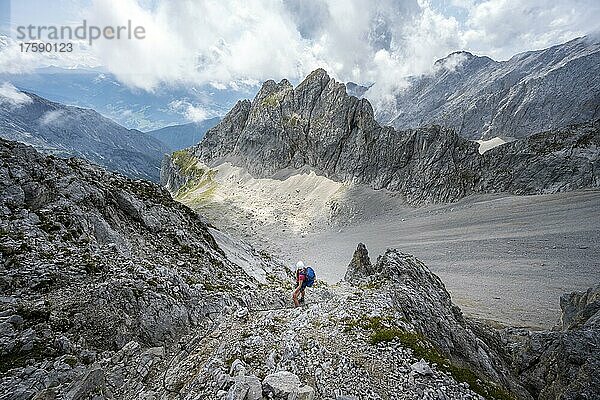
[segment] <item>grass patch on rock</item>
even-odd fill
[[[370,331],[368,342],[374,346],[382,343],[399,342],[405,347],[411,349],[415,358],[425,360],[430,364],[436,364],[438,369],[450,375],[458,382],[466,382],[473,391],[487,399],[504,400],[515,400],[515,397],[495,383],[481,378],[470,369],[451,361],[445,354],[440,351],[422,334],[408,331],[394,325],[392,317],[366,317],[360,318],[346,319],[344,332],[348,332],[358,328]]]
[[[200,206],[206,203],[215,193],[218,185],[214,179],[217,171],[205,168],[198,163],[198,159],[184,149],[173,153],[171,157],[173,163],[178,169],[180,174],[186,178],[186,182],[176,192],[174,196],[178,200],[183,201],[190,206]]]

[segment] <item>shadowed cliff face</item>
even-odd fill
[[[520,329],[505,329],[504,338],[510,345],[508,349],[513,367],[518,373],[523,386],[538,399],[595,399],[600,397],[600,356],[597,348],[600,341],[600,285],[596,285],[584,292],[572,292],[561,297],[562,321],[561,327],[551,331],[530,332]]]
[[[460,137],[451,130],[439,126],[403,131],[381,126],[374,120],[372,107],[367,100],[347,95],[344,85],[330,78],[321,68],[313,72],[294,89],[285,79],[279,83],[267,81],[252,102],[240,101],[218,126],[208,131],[204,141],[186,151],[211,167],[226,160],[245,168],[255,177],[271,177],[283,170],[307,167],[333,180],[368,184],[377,190],[383,188],[402,193],[410,204],[420,204],[455,201],[472,193],[507,192],[519,194],[550,193],[600,185],[600,173],[597,167],[600,143],[600,121],[592,122],[554,132],[541,133],[491,150],[482,155],[478,153],[476,144]],[[163,183],[179,180],[172,177],[177,173],[166,161],[163,165]]]

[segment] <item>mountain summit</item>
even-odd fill
[[[252,102],[246,100],[238,102],[216,127],[209,130],[201,143],[185,152],[211,167],[228,161],[245,169],[255,177],[273,177],[284,171],[292,171],[306,168],[335,181],[367,184],[376,189],[384,188],[402,193],[409,203],[451,202],[473,193],[508,192],[519,194],[550,193],[600,185],[597,165],[600,145],[600,125],[598,121],[553,132],[542,133],[497,148],[480,155],[477,144],[461,137],[451,129],[436,126],[402,131],[379,125],[375,120],[372,106],[367,100],[349,96],[344,85],[335,81],[322,68],[314,71],[295,88],[286,79],[280,82],[266,81]],[[178,173],[170,158],[163,164],[162,177],[164,183],[174,189],[185,180],[173,176]]]
[[[440,124],[454,129],[462,136],[473,139],[488,139],[496,136],[523,137],[542,131],[600,118],[600,84],[597,78],[600,74],[600,41],[591,37],[584,37],[546,49],[518,54],[506,61],[495,61],[487,57],[475,56],[467,52],[456,52],[434,63],[433,73],[411,78],[409,86],[397,94],[394,109],[379,110],[377,117],[380,122],[392,125],[399,130],[432,124]]]

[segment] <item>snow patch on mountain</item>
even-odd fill
[[[488,140],[476,140],[475,142],[479,144],[479,153],[482,154],[491,149],[497,147],[506,143],[510,141],[499,137],[495,137]]]

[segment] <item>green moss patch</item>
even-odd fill
[[[172,153],[171,158],[173,162],[179,169],[181,174],[187,176],[195,177],[199,172],[201,176],[205,171],[197,166],[198,159],[192,155],[186,150],[180,150]]]
[[[280,97],[279,93],[272,93],[264,98],[261,102],[262,107],[269,107],[273,108],[278,106],[280,101]]]
[[[358,328],[370,331],[369,340],[370,345],[377,345],[381,343],[397,342],[412,350],[415,358],[425,360],[430,364],[436,363],[439,370],[446,372],[459,382],[466,382],[473,391],[488,399],[503,400],[512,400],[517,399],[495,383],[478,377],[472,370],[459,365],[453,362],[442,352],[435,347],[424,335],[414,332],[410,332],[393,325],[393,317],[362,317],[364,318],[346,320],[344,331],[348,332]]]
[[[184,202],[189,206],[200,206],[208,202],[216,192],[217,184],[214,179],[217,171],[203,168],[198,164],[198,159],[185,150],[173,152],[172,157],[173,164],[178,168],[181,175],[187,178],[187,182],[181,187],[177,191],[174,196],[178,200]]]

